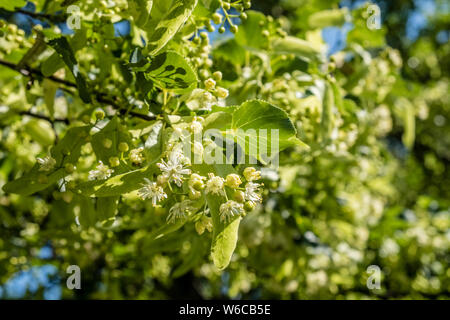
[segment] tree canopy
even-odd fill
[[[450,195],[449,56],[449,11],[445,1],[379,1],[375,4],[356,1],[160,0],[12,0],[0,0],[0,255],[0,298],[97,299],[244,298],[249,299],[404,299],[449,298]],[[81,290],[66,287],[67,268],[74,265],[81,269]],[[408,29],[419,15],[427,22],[419,30]],[[379,270],[378,288],[369,287],[374,270]]]

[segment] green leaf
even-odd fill
[[[309,16],[308,20],[308,24],[310,28],[324,28],[330,26],[342,26],[346,21],[346,17],[349,13],[347,8],[343,8],[341,9],[337,9],[325,10],[316,12]]]
[[[201,4],[211,12],[215,12],[220,6],[220,1],[218,0],[201,0]]]
[[[151,130],[147,139],[144,146],[144,150],[146,155],[146,158],[151,162],[157,159],[161,155],[162,151],[162,142],[163,124],[161,121],[157,121],[151,128]]]
[[[57,52],[55,52],[41,64],[41,71],[45,77],[48,77],[52,75],[58,70],[64,67],[64,62]]]
[[[266,48],[268,45],[268,39],[262,35],[263,30],[265,29],[266,19],[265,15],[259,12],[253,11],[246,11],[248,18],[240,25],[235,37],[236,41],[242,46],[247,47],[260,49],[261,48]]]
[[[151,233],[148,238],[153,241],[156,240],[160,239],[168,235],[169,234],[174,232],[180,229],[188,220],[186,219],[178,219],[173,223],[167,223],[165,222],[162,226],[151,232]]]
[[[154,57],[150,63],[149,67],[146,70],[145,75],[146,79],[153,81],[158,88],[170,90],[176,93],[182,93],[189,92],[196,87],[198,80],[196,74],[193,69],[183,57],[177,53],[172,51],[168,51]]]
[[[142,183],[144,182],[144,178],[149,177],[156,171],[156,167],[152,166],[140,169],[131,171],[121,174],[116,175],[106,180],[96,180],[83,183],[78,186],[80,192],[85,195],[100,197],[106,197],[119,196],[123,194],[131,192],[140,188]]]
[[[215,112],[214,112],[205,119],[204,128],[204,130],[214,129],[223,130],[229,129],[232,121],[232,114],[228,112],[224,111],[217,111]]]
[[[36,38],[36,39],[32,47],[27,51],[18,64],[19,67],[30,65],[35,61],[42,52],[44,52],[47,46],[44,40],[44,35],[40,32],[38,32]]]
[[[336,107],[341,114],[348,115],[348,113],[345,109],[344,104],[344,100],[342,96],[342,93],[340,88],[335,81],[334,82],[330,82],[330,85],[332,89],[334,98],[334,102]]]
[[[98,220],[96,216],[96,211],[94,205],[93,199],[85,196],[78,196],[78,200],[80,208],[78,215],[78,220],[80,224],[83,228],[94,227],[96,224]]]
[[[168,43],[190,16],[195,7],[197,3],[197,0],[175,0],[167,13],[164,18],[160,20],[154,29],[151,29],[152,33],[149,37],[148,43],[148,47],[150,51],[150,55],[155,55]]]
[[[36,119],[32,119],[26,123],[24,127],[25,131],[31,136],[31,138],[43,146],[49,146],[53,144],[55,139],[55,135],[53,130],[51,126],[47,121]]]
[[[146,65],[148,62],[142,54],[142,52],[141,48],[137,47],[132,52],[130,56],[129,61],[130,66],[134,69],[137,67],[141,67]]]
[[[321,128],[322,140],[326,141],[330,139],[334,128],[334,116],[333,112],[334,102],[334,98],[333,89],[330,83],[326,80],[325,88],[322,105]]]
[[[64,164],[69,163],[76,164],[81,154],[81,147],[88,142],[86,139],[89,135],[89,131],[91,130],[91,126],[81,126],[79,127],[74,127],[68,130],[64,136],[59,142],[51,151],[52,157],[56,160],[57,166],[62,167]]]
[[[40,167],[37,163],[31,171],[25,174],[21,178],[7,183],[3,186],[3,190],[8,193],[14,193],[24,195],[29,195],[45,189],[54,183],[68,175],[68,174],[63,168],[66,163],[76,164],[81,152],[81,148],[86,142],[86,138],[89,134],[90,126],[83,126],[69,129],[65,135],[54,148],[53,147],[50,153],[52,157],[56,160],[56,166],[52,171],[48,172],[39,171]]]
[[[321,51],[317,50],[310,42],[294,37],[288,36],[283,38],[277,38],[272,41],[272,47],[274,52],[278,54],[293,54],[304,60],[308,61],[318,61],[322,59]]]
[[[25,174],[20,178],[10,182],[6,183],[3,187],[3,191],[7,193],[11,193],[23,195],[30,195],[36,192],[43,190],[47,188],[54,183],[66,176],[66,173],[64,169],[59,169],[49,174],[39,171],[39,166],[40,165],[36,164],[29,173]],[[45,182],[41,179],[45,176]]]
[[[307,146],[296,137],[296,129],[285,111],[266,102],[261,100],[251,100],[244,103],[233,112],[231,125],[230,129],[226,130],[226,135],[232,135],[237,143],[245,150],[246,154],[256,158],[262,162],[265,163],[277,153],[288,147],[298,145]]]
[[[130,0],[132,1],[128,1],[128,10],[134,21],[136,25],[137,26],[142,28],[146,25],[150,15],[153,4],[153,0]]]
[[[402,137],[402,141],[405,146],[410,149],[413,147],[415,139],[415,111],[414,106],[408,99],[404,98],[400,98],[396,100],[395,106],[395,110],[400,116],[404,126],[404,131]]]
[[[106,223],[113,221],[116,211],[119,198],[118,196],[114,197],[101,197],[97,198],[96,203],[96,210],[97,216],[99,221]]]
[[[175,268],[172,274],[172,278],[177,278],[183,275],[192,269],[197,265],[201,263],[205,249],[205,241],[201,238],[197,236],[190,237],[191,246],[188,253],[182,258],[182,263]]]
[[[117,157],[120,153],[118,149],[119,143],[124,142],[131,146],[131,140],[128,132],[123,129],[117,117],[114,117],[101,130],[93,135],[91,144],[94,152],[98,160],[101,160],[104,164],[109,165],[109,157]],[[110,140],[112,144],[108,145],[106,142],[106,140]]]
[[[20,8],[26,5],[27,0],[0,0],[0,8],[6,9],[7,10],[12,11],[16,8]]]
[[[87,103],[91,102],[90,94],[87,88],[86,81],[84,77],[79,68],[79,65],[76,59],[73,51],[65,37],[61,37],[49,41],[49,45],[53,47],[63,60],[72,73],[76,81],[80,97],[83,102]]]
[[[46,79],[44,79],[42,83],[44,96],[44,101],[45,103],[51,119],[53,119],[54,115],[54,104],[56,92],[58,88],[58,85],[54,82],[50,80]]]
[[[239,45],[235,39],[231,39],[219,44],[214,50],[214,57],[219,57],[223,59],[227,60],[237,65],[244,65],[245,63],[246,50],[240,45]]]
[[[211,249],[211,253],[214,264],[219,270],[225,269],[229,264],[237,242],[239,225],[242,218],[241,217],[237,217],[230,221],[226,222],[220,221],[220,213],[219,211],[220,205],[226,201],[226,199],[222,197],[209,194],[206,197],[208,206],[212,217],[213,225],[213,231]]]

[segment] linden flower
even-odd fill
[[[49,171],[53,169],[56,164],[56,160],[50,156],[46,156],[43,158],[37,158],[37,162],[38,162],[40,166],[39,171]]]
[[[250,182],[248,182],[245,186],[245,198],[253,202],[261,202],[262,200],[261,196],[259,193],[261,184]]]
[[[209,111],[211,111],[212,104],[217,101],[216,100],[215,98],[210,92],[206,91],[205,91],[202,96],[201,103],[201,109]]]
[[[205,192],[219,195],[223,195],[224,193],[224,189],[223,191],[224,185],[224,180],[222,177],[216,176],[215,177],[213,173],[209,173],[208,176],[209,176],[209,180],[207,181],[206,186]]]
[[[207,232],[212,232],[213,225],[212,224],[212,219],[208,217],[203,216],[195,225],[195,228],[198,234],[200,235],[204,233],[205,229],[209,231]]]
[[[261,179],[261,172],[256,170],[255,168],[251,167],[247,167],[246,169],[245,167],[243,174],[244,176],[247,181],[252,181]]]
[[[221,87],[217,87],[216,89],[216,93],[218,97],[224,99],[228,97],[229,93],[230,92],[226,89]]]
[[[188,159],[182,155],[181,150],[175,148],[170,154],[167,162],[161,159],[161,163],[157,163],[157,167],[158,166],[162,172],[162,176],[170,182],[174,182],[178,187],[182,186],[183,179],[183,175],[189,175],[192,170],[185,168],[185,163],[188,162]]]
[[[200,162],[202,158],[204,153],[204,148],[202,143],[197,141],[195,141],[193,145],[193,152],[195,156],[195,163],[199,163],[197,161],[198,158]]]
[[[186,214],[191,212],[193,208],[191,205],[191,201],[189,200],[184,200],[184,201],[177,203],[169,210],[169,214],[167,218],[167,222],[169,223],[173,223],[177,220],[186,218]]]
[[[144,200],[148,198],[151,198],[153,206],[156,206],[157,202],[161,201],[162,199],[167,198],[167,194],[164,192],[163,188],[156,183],[157,182],[151,182],[148,178],[144,178],[145,182],[146,182],[141,189],[137,190],[140,197]]]
[[[242,182],[239,176],[240,175],[234,174],[228,174],[226,178],[226,185],[231,188],[234,189],[238,188],[239,186]]]
[[[205,91],[202,96],[200,103],[200,109],[202,110],[211,111],[211,109],[212,105],[218,100],[210,93],[212,92]]]
[[[203,127],[202,123],[196,119],[191,122],[190,127],[191,131],[195,134],[199,134],[202,133]]]
[[[144,150],[143,146],[138,148],[130,150],[129,156],[130,160],[132,163],[137,165],[141,164],[144,160],[142,153]]]
[[[204,85],[205,83],[205,87],[207,90],[211,90],[215,88],[216,84],[216,82],[211,78],[207,78],[209,79],[205,80]]]
[[[114,170],[109,168],[108,166],[103,164],[102,161],[99,161],[99,163],[96,168],[97,169],[89,171],[89,180],[103,180],[109,178],[114,171]]]
[[[219,210],[220,214],[220,220],[223,222],[228,222],[234,218],[236,216],[238,216],[242,214],[244,210],[243,206],[244,205],[232,200],[229,200],[221,205]]]

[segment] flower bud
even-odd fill
[[[229,93],[227,89],[221,87],[217,87],[216,92],[217,96],[220,98],[224,99],[228,97]]]
[[[217,71],[212,74],[214,75],[212,75],[214,80],[217,81],[221,81],[222,79],[222,73],[221,71]]]
[[[213,14],[212,19],[215,24],[220,24],[222,21],[223,16],[220,14],[216,12],[216,13]]]
[[[158,175],[157,178],[157,183],[159,186],[163,186],[167,183],[167,179],[166,176],[160,175]]]
[[[244,205],[244,207],[245,211],[250,212],[254,210],[256,206],[254,202],[250,201],[246,201]]]
[[[112,144],[112,140],[111,140],[107,138],[103,139],[102,143],[105,148],[107,149],[111,148]]]
[[[198,191],[200,191],[204,189],[205,187],[205,185],[203,181],[197,181],[193,184],[193,188]]]
[[[105,116],[105,115],[104,111],[100,110],[98,111],[96,111],[95,116],[97,120],[103,120]]]
[[[204,83],[207,90],[211,90],[215,88],[216,84],[216,83],[212,78],[208,78]]]
[[[192,200],[196,200],[200,198],[201,196],[201,192],[200,192],[196,190],[190,189],[189,192],[189,199]]]
[[[213,228],[212,219],[209,217],[204,217],[203,219],[204,223],[203,221],[205,228],[209,231],[207,232],[212,232]]]
[[[118,157],[111,157],[110,156],[109,161],[111,167],[116,167],[120,165],[120,161]]]
[[[251,167],[247,167],[246,169],[245,167],[243,174],[244,176],[247,181],[252,181],[261,179],[261,172],[256,170],[255,168]]]
[[[66,163],[65,166],[65,171],[70,174],[74,172],[75,170],[75,168],[73,164],[71,163]]]
[[[129,149],[129,147],[127,143],[125,142],[121,142],[118,147],[119,151],[122,152],[127,152]]]
[[[67,191],[63,193],[62,192],[61,196],[64,202],[65,201],[66,203],[70,203],[72,201],[73,197],[73,193],[71,191]]]
[[[204,225],[203,221],[200,220],[195,223],[195,228],[196,232],[200,235],[204,233],[205,229],[205,225]]]
[[[237,190],[233,193],[233,198],[235,201],[240,203],[244,203],[245,199],[245,195],[243,191]]]

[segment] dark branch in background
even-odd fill
[[[53,76],[44,76],[40,70],[34,69],[27,66],[21,67],[19,65],[0,59],[0,65],[2,65],[18,72],[24,76],[28,77],[32,77],[36,76],[41,78],[45,78],[57,83],[61,84],[67,87],[77,88],[77,85],[75,83]],[[122,115],[127,114],[134,117],[149,121],[157,119],[155,116],[151,116],[132,111],[129,111],[125,108],[121,107],[120,102],[109,97],[106,93],[100,92],[93,92],[95,98],[97,102],[104,104],[111,105],[115,109]],[[73,91],[66,88],[62,88],[60,89],[72,95],[76,95]],[[42,116],[44,120],[52,121],[49,117]],[[68,119],[58,119],[62,122],[68,123]],[[27,114],[31,116],[33,114]]]
[[[42,13],[31,12],[23,9],[17,9],[16,11],[11,13],[20,13],[28,16],[34,19],[42,20],[46,20],[53,23],[61,23],[67,21],[68,15],[64,13],[57,15],[48,14]]]
[[[27,77],[32,77],[30,76],[35,75],[39,77],[46,78],[53,81],[64,85],[67,86],[77,88],[76,84],[66,80],[58,78],[54,76],[50,76],[46,77],[42,74],[40,70],[34,69],[26,66],[24,67],[20,67],[19,65],[0,59],[0,64],[18,72]]]
[[[66,118],[59,118],[51,119],[51,118],[44,115],[33,113],[30,111],[20,111],[19,114],[22,115],[27,115],[36,118],[40,119],[45,120],[52,123],[53,122],[62,122],[66,124],[69,124],[69,120]]]

